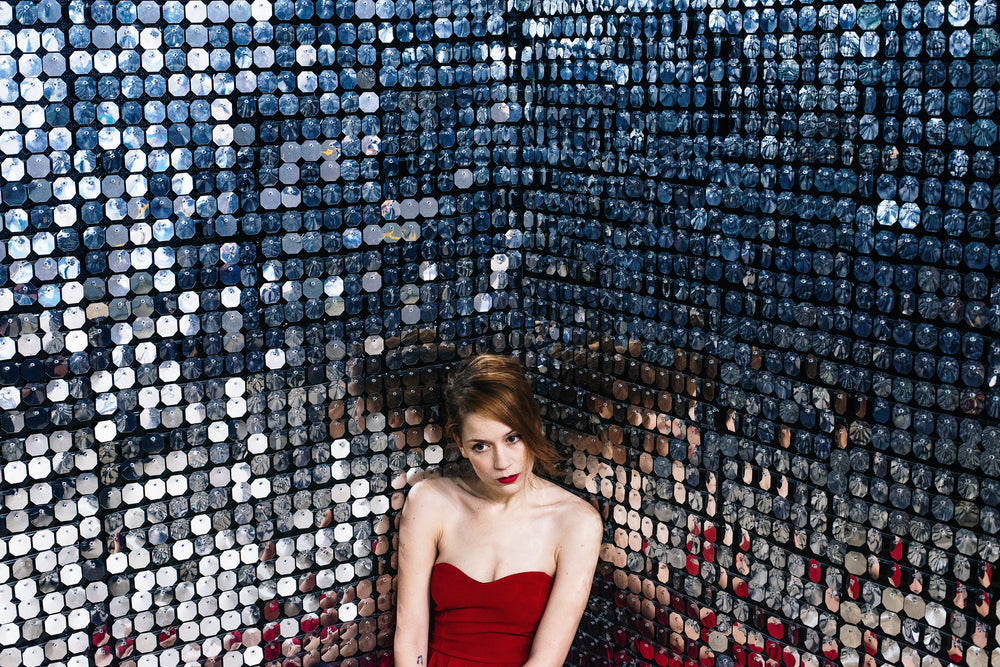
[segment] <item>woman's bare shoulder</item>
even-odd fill
[[[402,510],[402,517],[403,525],[410,526],[422,532],[426,531],[439,532],[441,527],[442,508],[446,506],[447,500],[437,479],[425,478],[413,484],[408,492]]]
[[[461,496],[462,492],[455,480],[449,477],[438,476],[436,477],[425,477],[412,485],[407,495],[407,505],[413,504],[421,508],[426,508],[432,511],[437,511],[444,506],[453,507],[456,499]]]
[[[567,490],[555,484],[550,484],[549,493],[551,494],[552,502],[560,523],[572,531],[585,531],[589,534],[597,533],[598,535],[603,532],[603,522],[597,509],[587,501]]]

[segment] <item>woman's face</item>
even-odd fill
[[[493,419],[473,412],[465,418],[462,424],[461,437],[456,438],[461,454],[470,461],[479,479],[489,487],[496,489],[513,489],[520,488],[532,470],[533,462],[528,449],[520,434],[504,424]]]

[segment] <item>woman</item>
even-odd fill
[[[480,355],[464,360],[451,375],[445,389],[446,433],[471,466],[472,475],[424,479],[413,486],[403,509],[399,534],[397,620],[394,649],[396,667],[556,667],[563,664],[587,603],[602,537],[602,522],[596,510],[578,497],[535,474],[538,467],[552,474],[558,455],[542,433],[539,409],[521,365],[516,359],[494,355]]]

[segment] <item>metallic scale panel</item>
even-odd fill
[[[491,0],[235,0],[143,1],[0,1],[0,667],[335,665],[391,665],[395,523],[408,484],[455,461],[438,426],[440,382],[450,363],[477,350],[518,354],[530,369],[550,435],[568,457],[564,483],[595,499],[607,520],[606,542],[591,602],[568,664],[734,667],[995,665],[1000,659],[994,566],[1000,554],[1000,278],[996,119],[1000,92],[996,0],[875,3]]]

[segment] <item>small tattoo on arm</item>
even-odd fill
[[[418,665],[422,665],[423,663],[423,657],[422,655],[418,655],[417,657],[417,661],[416,661]]]

